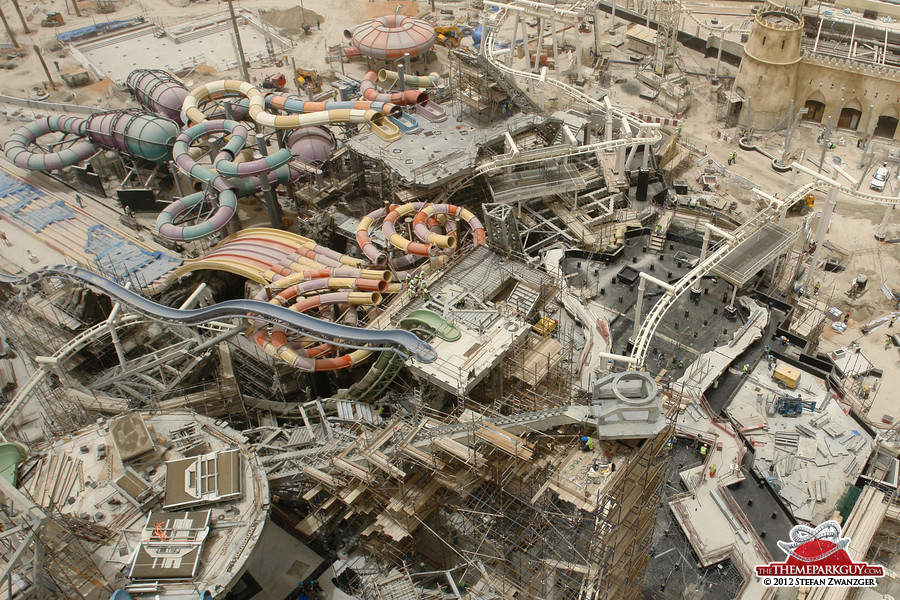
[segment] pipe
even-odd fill
[[[436,87],[439,82],[439,73],[433,72],[426,76],[419,76],[407,74],[404,75],[404,81],[406,85],[418,87]],[[387,82],[392,82],[397,81],[399,74],[395,71],[381,69],[378,73],[377,80],[382,83]]]
[[[398,105],[415,105],[427,103],[430,97],[426,92],[416,89],[409,89],[403,92],[387,93],[379,93],[373,84],[379,76],[375,71],[368,71],[361,81],[359,89],[361,94],[366,100],[392,103]]]

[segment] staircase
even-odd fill
[[[663,213],[653,228],[650,239],[649,246],[649,251],[653,253],[659,253],[664,250],[666,238],[667,230],[671,222],[672,215],[668,213]]]

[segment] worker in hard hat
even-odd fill
[[[595,446],[593,440],[587,436],[582,436],[581,439],[582,446],[582,450],[587,452],[594,451]]]

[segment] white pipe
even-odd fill
[[[816,246],[807,272],[803,287],[804,290],[808,290],[817,267],[824,243],[826,234],[830,226],[830,222],[836,205],[836,200],[838,187],[832,187],[829,191],[826,200],[826,205],[817,227],[815,242]]]
[[[659,286],[666,290],[669,294],[676,294],[676,288],[672,285],[666,282],[642,272],[641,271],[639,275],[641,279],[646,280]]]
[[[851,184],[855,186],[858,182],[858,180],[854,178],[850,175],[838,165],[834,165],[835,170],[847,179]]]
[[[831,186],[836,187],[841,187],[840,183],[806,167],[798,163],[794,162],[791,165],[791,167],[812,176],[817,179]]]
[[[122,349],[121,343],[116,331],[116,326],[119,313],[121,310],[121,302],[116,302],[112,309],[106,322],[109,330],[111,340],[113,343],[121,367],[126,367],[126,361],[123,348]],[[129,282],[124,286],[126,290],[131,288],[131,282]]]
[[[199,302],[200,296],[207,288],[207,283],[201,283],[189,297],[185,301],[179,308],[180,310],[184,310],[195,307]]]
[[[604,352],[591,352],[594,354],[602,358],[610,359],[614,361],[623,362],[627,364],[637,364],[638,360],[633,357],[610,353]]]

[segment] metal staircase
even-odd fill
[[[485,57],[479,54],[475,55],[461,52],[454,52],[455,56],[472,67],[479,70],[495,81],[498,85],[520,109],[526,112],[544,114],[543,109],[526,93],[520,88],[513,78],[496,67]]]

